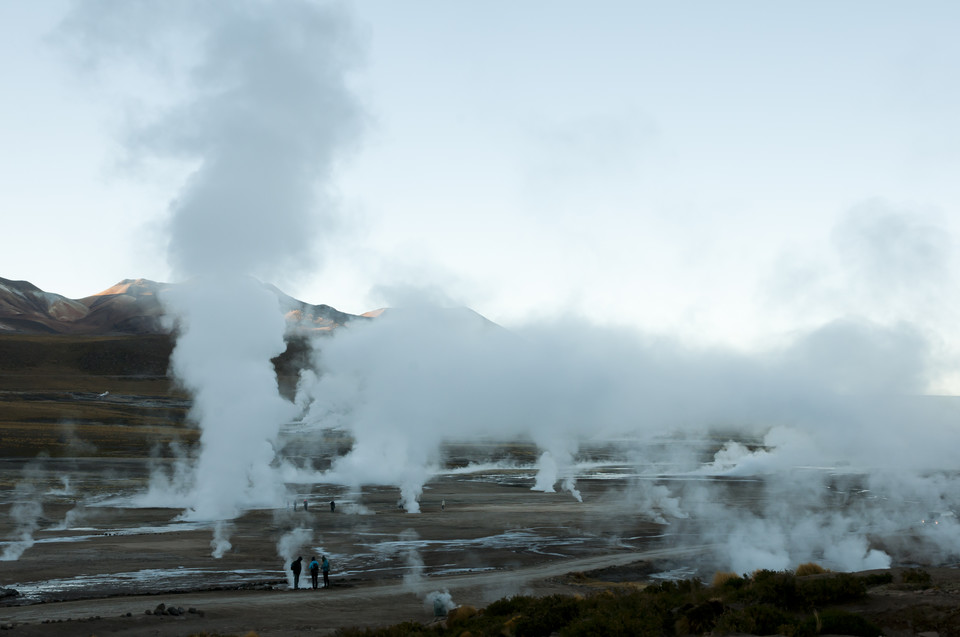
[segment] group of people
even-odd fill
[[[321,555],[321,560],[319,563],[314,556],[311,556],[308,567],[311,577],[313,589],[317,589],[319,584],[318,580],[321,570],[323,575],[323,588],[327,588],[330,586],[329,579],[329,574],[330,564],[325,555]],[[294,583],[294,590],[299,589],[299,581],[302,569],[302,556],[298,556],[292,563],[290,567],[293,573]]]
[[[308,506],[309,504],[307,499],[304,499],[302,507],[304,511],[309,511]],[[335,512],[336,505],[335,501],[330,501],[329,505],[331,512]],[[297,511],[298,507],[298,503],[295,499],[292,504],[293,504],[293,510]]]

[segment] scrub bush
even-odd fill
[[[799,577],[822,574],[829,572],[824,567],[812,562],[800,564],[796,570],[795,574]]]
[[[737,590],[743,587],[748,582],[744,578],[732,572],[716,572],[711,583],[712,588],[723,590]]]
[[[728,611],[721,616],[715,625],[715,632],[722,633],[741,633],[757,635],[788,634],[793,633],[792,626],[796,624],[796,619],[783,610],[769,604],[761,604]]]
[[[926,588],[931,585],[932,579],[928,572],[919,568],[912,568],[901,571],[901,582],[904,584],[914,585],[921,588]]]
[[[803,622],[799,628],[799,633],[813,635],[820,634],[849,635],[860,637],[875,637],[882,634],[881,628],[859,615],[838,609],[829,609],[822,612],[815,618],[809,618]]]
[[[867,588],[888,584],[893,582],[893,576],[891,572],[886,571],[882,573],[875,573],[863,576],[861,578]]]
[[[797,591],[805,603],[810,606],[818,607],[830,604],[837,604],[860,599],[866,595],[867,587],[862,578],[846,573],[840,573],[835,575],[802,579],[796,582]]]

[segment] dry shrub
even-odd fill
[[[803,576],[824,574],[830,571],[817,564],[812,562],[799,564],[795,572],[796,576],[803,577]]]
[[[714,588],[719,588],[732,581],[741,579],[738,574],[731,572],[717,572],[713,577],[711,585]]]
[[[475,607],[468,605],[464,605],[453,609],[447,614],[447,621],[448,625],[464,622],[478,613],[477,609]]]

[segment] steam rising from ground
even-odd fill
[[[312,541],[313,535],[313,530],[308,528],[298,527],[282,535],[277,542],[277,555],[282,561],[289,588],[293,588],[294,582],[292,570],[290,568],[292,562],[298,557],[303,557],[303,549],[309,545]],[[308,577],[307,569],[308,561],[303,561],[301,577]]]
[[[398,552],[404,561],[405,569],[403,576],[404,588],[415,594],[423,600],[424,608],[438,616],[444,615],[456,606],[448,590],[427,592],[432,585],[428,582],[425,573],[425,564],[418,548],[419,536],[413,529],[407,529],[399,535],[393,551]]]
[[[132,154],[186,161],[196,167],[171,205],[169,261],[178,276],[189,279],[163,300],[177,320],[178,338],[172,361],[173,372],[195,396],[191,415],[202,427],[201,449],[189,493],[187,518],[220,521],[234,517],[246,506],[282,502],[284,487],[271,467],[278,427],[297,413],[279,394],[271,359],[284,351],[284,322],[275,295],[250,277],[289,274],[314,263],[315,229],[330,222],[329,206],[319,206],[335,157],[358,132],[358,110],[344,80],[356,54],[344,14],[332,6],[297,0],[280,4],[250,0],[226,3],[181,1],[159,3],[134,1],[120,5],[95,1],[76,5],[63,29],[94,66],[107,67],[118,59],[135,60],[144,67],[173,73],[180,101],[162,105],[162,114],[133,128],[129,141]],[[218,523],[213,555],[222,554],[227,526]]]
[[[531,440],[540,450],[534,490],[549,492],[559,487],[580,501],[575,464],[584,440],[642,441],[726,432],[731,439],[704,468],[687,458],[686,472],[715,476],[764,476],[767,492],[755,511],[730,511],[695,484],[671,487],[638,482],[638,492],[624,500],[657,519],[714,539],[722,546],[718,565],[744,571],[821,558],[836,568],[869,568],[888,564],[897,551],[896,526],[921,511],[956,508],[957,407],[951,402],[916,398],[932,384],[931,370],[945,362],[934,338],[917,325],[889,319],[903,308],[887,306],[883,321],[853,318],[830,319],[761,354],[686,346],[677,340],[570,320],[506,331],[469,312],[414,304],[316,342],[315,369],[303,374],[295,406],[280,397],[270,359],[284,351],[284,325],[276,297],[251,277],[272,278],[313,264],[314,228],[330,221],[324,189],[338,154],[356,137],[360,116],[345,81],[357,53],[345,19],[337,10],[307,2],[90,2],[78,4],[64,26],[94,67],[121,57],[177,77],[177,103],[157,105],[162,114],[135,125],[128,141],[132,154],[182,161],[193,171],[171,206],[169,261],[184,283],[164,300],[177,319],[178,339],[172,369],[195,398],[191,415],[203,429],[199,457],[182,461],[181,471],[153,482],[151,496],[164,493],[192,519],[218,521],[212,547],[217,557],[230,547],[228,521],[249,506],[277,506],[288,499],[275,459],[279,426],[301,414],[313,429],[347,429],[353,448],[318,479],[352,486],[394,484],[407,511],[417,512],[425,483],[443,467],[443,441]],[[891,280],[912,300],[936,298],[938,290],[916,284],[931,245],[937,267],[947,267],[943,242],[893,213],[870,218],[862,209],[838,229],[839,261],[860,277],[848,286],[880,297]],[[838,492],[813,467],[839,468],[857,477],[866,496],[842,513],[824,511]],[[815,279],[800,288],[808,298],[855,298],[845,316],[864,316],[863,298]],[[944,557],[958,554],[958,525],[945,522],[943,532],[921,538]],[[309,538],[309,529],[296,529],[277,545],[286,566]],[[21,509],[23,542],[29,542],[40,505],[25,494]]]
[[[25,469],[25,478],[15,485],[13,496],[14,502],[9,511],[9,516],[15,523],[15,527],[11,541],[4,548],[0,557],[0,561],[14,561],[19,559],[24,552],[34,544],[34,534],[39,527],[43,511],[41,496],[29,475],[32,466],[28,465]]]
[[[305,420],[317,427],[346,428],[357,442],[322,479],[353,484],[395,484],[411,512],[426,481],[439,470],[443,441],[528,439],[542,448],[534,490],[552,491],[558,483],[578,499],[575,458],[581,442],[605,440],[639,441],[698,435],[731,436],[707,466],[687,461],[686,471],[715,476],[761,476],[767,485],[763,506],[754,512],[731,511],[694,487],[653,487],[633,501],[655,506],[652,519],[670,521],[720,545],[719,565],[745,572],[759,567],[781,568],[814,558],[834,568],[859,569],[888,566],[896,544],[888,540],[878,549],[876,538],[909,524],[921,511],[956,507],[957,478],[949,472],[960,433],[955,426],[959,406],[947,399],[916,397],[926,383],[926,341],[915,328],[851,320],[832,322],[764,355],[687,348],[671,340],[569,322],[509,332],[491,325],[472,313],[425,308],[421,311],[387,312],[372,323],[353,326],[317,343],[317,373],[305,376],[298,403],[310,406]],[[877,496],[843,513],[824,512],[835,494],[825,481],[830,472],[807,470],[803,467],[831,467],[860,477]],[[899,484],[913,484],[915,511],[897,510],[903,491]],[[960,554],[960,536],[941,532],[938,544],[953,544],[944,553]],[[748,447],[739,441],[757,438],[761,443]]]

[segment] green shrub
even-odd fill
[[[922,569],[918,568],[912,568],[901,571],[901,583],[915,585],[924,588],[931,586],[932,579],[929,573]]]
[[[759,570],[753,574],[750,584],[744,590],[748,600],[761,604],[769,604],[787,608],[799,606],[802,600],[797,589],[796,578],[793,573],[784,571],[778,572],[766,570]]]
[[[850,635],[860,637],[875,637],[882,634],[881,628],[859,615],[838,609],[827,609],[820,613],[818,617],[807,618],[800,626],[800,632],[813,635],[817,634],[817,628],[819,623],[819,634]]]
[[[867,587],[862,578],[846,573],[840,573],[835,575],[801,579],[796,582],[797,590],[800,596],[807,605],[817,607],[832,604],[837,604],[864,598],[866,594]]]
[[[886,571],[882,573],[875,573],[863,576],[861,578],[867,588],[888,584],[893,582],[893,576],[891,572]]]
[[[657,613],[629,613],[619,609],[619,612],[594,612],[579,618],[559,632],[562,637],[592,637],[598,635],[613,637],[659,637],[664,634],[662,619]]]
[[[579,600],[568,596],[560,595],[553,595],[536,600],[518,619],[515,624],[516,635],[526,637],[547,636],[564,627],[580,616],[581,610]]]
[[[711,600],[695,605],[683,611],[682,616],[678,621],[678,634],[702,634],[711,631],[716,623],[719,617],[722,616],[726,609],[723,603],[717,600]]]
[[[503,616],[510,616],[515,614],[525,612],[536,599],[528,596],[513,596],[515,597],[503,598],[493,602],[487,606],[484,612],[486,615]]]
[[[405,637],[411,635],[435,635],[436,631],[417,622],[407,621],[399,624],[383,628],[371,628],[367,629],[351,628],[342,628],[337,630],[334,634],[338,637]]]
[[[783,610],[767,603],[738,609],[730,609],[718,618],[714,631],[720,633],[743,633],[757,635],[788,634],[793,633],[792,627],[796,624],[796,620]]]

